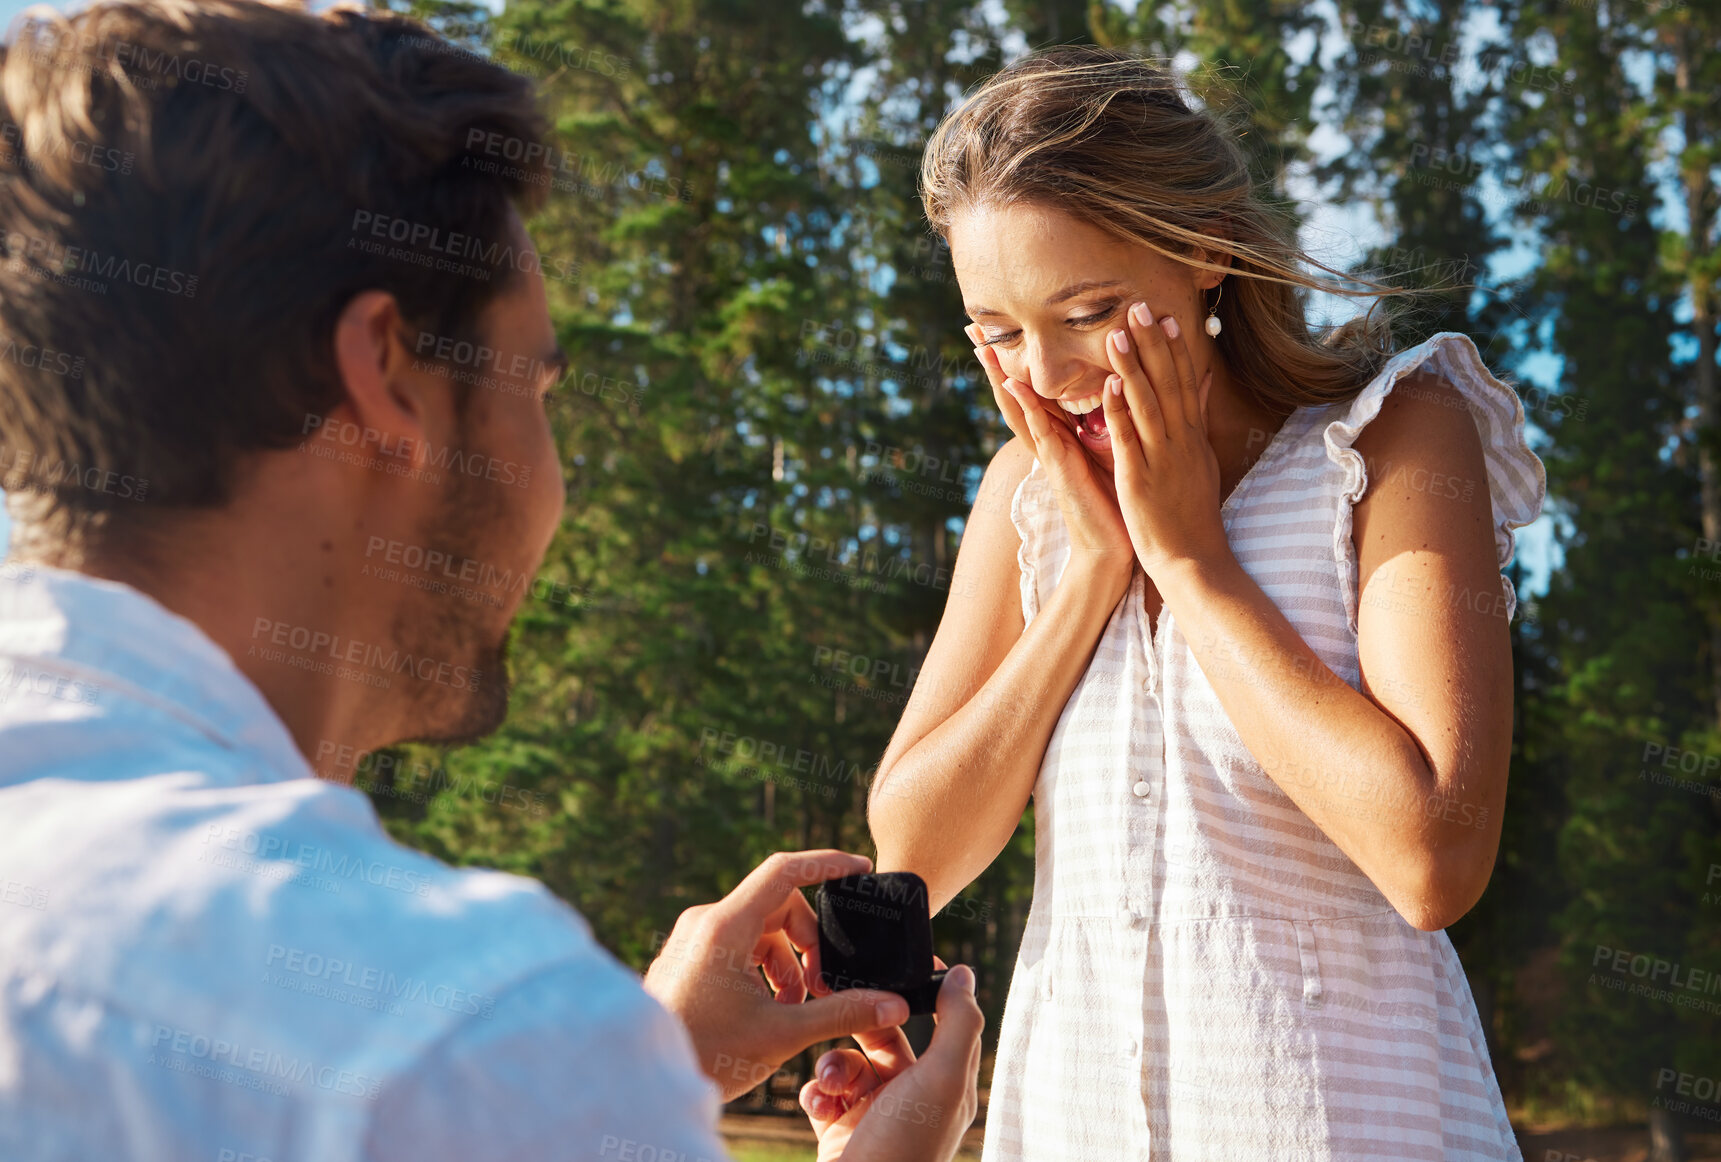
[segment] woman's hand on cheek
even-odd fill
[[[1107,335],[1106,350],[1114,371],[1102,396],[1112,448],[1116,496],[1137,557],[1149,577],[1157,577],[1172,564],[1216,558],[1230,552],[1220,513],[1218,460],[1206,433],[1206,408],[1211,372],[1197,384],[1188,348],[1173,317],[1154,322],[1139,302],[1128,313],[1126,328]]]
[[[1006,375],[995,350],[977,345],[973,353],[988,377],[1003,418],[1011,431],[1033,450],[1044,469],[1078,558],[1126,582],[1133,573],[1132,550],[1112,481],[1062,420],[1056,417],[1057,406],[1043,399],[1029,386]],[[973,324],[965,332],[978,345],[983,336],[981,328]]]

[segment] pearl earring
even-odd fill
[[[1219,295],[1215,299],[1204,325],[1206,333],[1211,337],[1217,337],[1222,329],[1222,323],[1217,314],[1217,304],[1223,293],[1223,279],[1219,285]]]

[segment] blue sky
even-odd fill
[[[0,0],[0,20],[9,25],[12,19],[30,5],[19,0]],[[54,7],[63,7],[61,4]]]
[[[39,6],[50,7],[64,11],[69,11],[78,5],[61,1],[49,4],[41,4],[39,0],[35,3],[24,0],[0,0],[0,24],[10,25],[12,19],[30,7]]]

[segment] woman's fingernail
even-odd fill
[[[1122,382],[1121,377],[1114,375],[1107,380],[1107,387],[1109,392],[1113,397],[1117,397],[1121,396],[1121,392]]]
[[[892,999],[877,1003],[875,1011],[876,1018],[881,1026],[892,1026],[899,1025],[908,1019],[907,1002],[900,999]]]
[[[1160,321],[1161,328],[1169,339],[1177,339],[1180,333],[1180,329],[1175,317],[1168,315]]]
[[[1113,332],[1111,337],[1116,347],[1120,353],[1128,353],[1130,348],[1126,330],[1120,329]]]
[[[828,1062],[820,1067],[818,1075],[821,1086],[828,1090],[834,1089],[838,1083],[838,1074],[834,1063]]]
[[[972,995],[975,990],[975,977],[971,968],[966,965],[957,965],[951,969],[949,975],[956,977],[958,986]]]
[[[1130,313],[1138,324],[1145,327],[1151,324],[1151,316],[1145,303],[1139,302],[1132,306]]]

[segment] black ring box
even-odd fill
[[[937,994],[947,971],[934,969],[928,895],[924,879],[912,872],[865,873],[821,883],[816,899],[820,931],[821,980],[831,989],[866,988],[897,993],[907,999],[912,1016],[934,1013]]]

